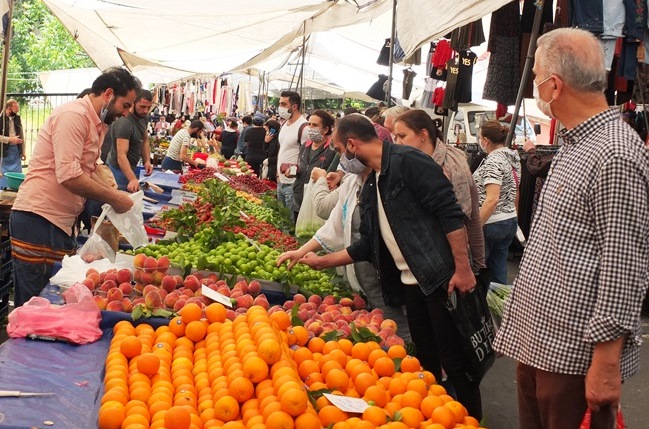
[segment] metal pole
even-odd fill
[[[299,94],[302,95],[304,87],[304,71],[306,56],[306,35],[303,35],[302,52],[301,58],[302,57],[300,73],[298,81],[298,85],[296,85],[296,90],[298,90]],[[300,111],[304,111],[305,101],[302,97],[302,106],[300,106]],[[306,32],[306,22],[304,25]]]
[[[522,101],[525,87],[530,75],[536,47],[536,43],[540,29],[540,25],[542,14],[544,0],[538,0],[535,4],[537,8],[535,12],[531,36],[525,63],[518,92],[515,106],[510,125],[510,130],[506,140],[506,147],[510,148],[512,140],[515,134],[515,129],[519,115],[519,111]]]
[[[4,104],[7,91],[7,87],[8,65],[10,55],[10,51],[12,27],[12,19],[14,4],[14,0],[9,0],[8,21],[7,28],[4,36],[3,53],[2,71],[0,93],[0,101]]]
[[[393,75],[393,64],[394,48],[394,44],[396,37],[396,22],[397,4],[397,0],[393,0],[392,23],[389,54],[389,74],[387,84],[386,97],[386,101],[388,108],[392,106],[392,99],[391,95]]]

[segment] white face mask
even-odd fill
[[[311,128],[309,127],[307,131],[308,133],[308,138],[315,143],[319,143],[323,141],[324,137],[321,133],[319,129],[315,128]]]
[[[553,98],[549,102],[543,101],[540,97],[538,88],[543,84],[549,80],[553,76],[549,76],[549,77],[542,81],[537,84],[533,81],[533,96],[538,107],[540,111],[550,118],[554,118],[551,108],[551,104],[554,100]]]
[[[367,168],[354,154],[354,158],[348,158],[346,152],[340,156],[340,162],[341,166],[345,172],[353,174],[362,174]]]
[[[293,112],[289,108],[280,106],[278,109],[278,113],[280,117],[281,118],[287,120],[291,117]]]

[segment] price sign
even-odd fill
[[[229,182],[231,180],[222,174],[218,172],[216,172],[215,175],[217,178],[225,182]]]
[[[232,308],[232,304],[229,298],[222,294],[215,291],[204,285],[203,285],[201,289],[201,294],[208,297],[214,301],[218,302],[227,307]]]
[[[324,393],[324,395],[331,403],[342,411],[346,412],[357,413],[362,413],[369,407],[368,403],[364,400],[360,398],[349,397]]]

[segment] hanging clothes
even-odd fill
[[[400,44],[399,45],[398,37],[395,37],[393,52],[393,61],[394,63],[398,63],[402,61],[405,57],[405,53],[402,48]]]
[[[385,86],[388,79],[388,75],[380,74],[377,81],[369,89],[366,94],[367,95],[375,99],[384,101],[387,99],[386,90],[387,89]]]
[[[601,34],[604,30],[603,23],[603,0],[570,0],[569,5],[571,13],[571,26],[578,27],[589,31],[597,35]]]
[[[437,46],[437,42],[431,42],[427,56],[426,65],[426,75],[433,78],[432,73],[432,72],[434,68],[432,63],[432,59]]]
[[[482,23],[482,19],[478,19],[478,20],[457,28],[452,31],[451,36],[451,47],[456,51],[462,51],[474,46],[478,46],[485,42],[485,38]]]
[[[455,100],[459,103],[466,103],[471,102],[472,96],[473,67],[477,61],[477,56],[472,50],[465,50],[460,53],[459,58],[459,71],[456,84],[455,95]]]
[[[453,58],[448,60],[446,64],[447,74],[447,81],[445,93],[443,103],[443,108],[453,110],[457,110],[457,102],[455,99],[455,92],[458,78],[459,70],[459,63]]]
[[[445,67],[447,62],[453,55],[453,51],[448,40],[441,39],[439,40],[431,61],[433,67],[437,68],[440,67]]]
[[[402,99],[410,99],[414,79],[417,74],[416,72],[409,68],[403,70],[404,77],[403,78],[403,90]]]
[[[412,55],[404,59],[403,61],[405,64],[414,65],[421,65],[421,54],[422,50],[423,49],[419,48],[415,50]]]
[[[377,65],[389,66],[390,50],[390,38],[386,39],[384,44],[380,51],[379,56],[377,60]]]

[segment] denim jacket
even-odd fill
[[[379,189],[387,218],[398,245],[407,263],[423,292],[428,295],[450,280],[454,272],[454,260],[446,234],[464,227],[464,214],[456,200],[452,185],[436,162],[426,154],[410,147],[383,142],[383,151]],[[399,305],[403,303],[403,287],[399,279],[400,274],[381,237],[378,219],[376,183],[376,174],[371,174],[364,185],[361,195],[361,238],[346,249],[354,261],[372,261],[379,272],[386,305]]]

